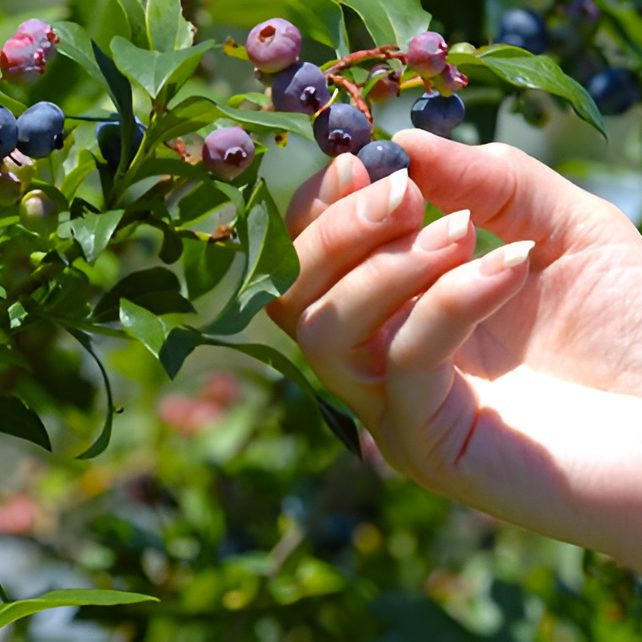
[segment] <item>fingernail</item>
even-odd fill
[[[321,183],[319,191],[319,198],[326,203],[332,203],[345,194],[347,186],[352,182],[353,172],[352,155],[347,152],[336,157],[326,173]]]
[[[393,173],[389,177],[389,192],[387,213],[390,213],[394,211],[399,207],[408,188],[408,172],[406,168],[404,168]]]
[[[422,250],[432,251],[443,248],[464,238],[468,232],[470,219],[470,210],[467,209],[455,212],[440,220],[422,229],[416,239],[416,243]]]
[[[533,240],[526,240],[509,244],[489,254],[482,260],[481,267],[482,273],[489,276],[500,273],[520,265],[526,262],[535,244]]]
[[[346,187],[352,182],[353,176],[353,160],[352,155],[347,152],[336,157],[335,164],[338,180],[338,185],[341,192],[343,193]]]
[[[503,267],[507,269],[518,266],[526,261],[535,245],[535,241],[530,240],[512,243],[506,247],[503,254]]]
[[[383,221],[386,217],[400,206],[406,192],[408,185],[408,170],[404,168],[395,172],[389,176],[387,180],[388,186],[388,198],[387,203],[372,198],[372,194],[368,198],[368,188],[357,192],[355,205],[357,215],[362,217],[371,222],[379,223]]]

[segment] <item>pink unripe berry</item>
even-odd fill
[[[446,57],[448,53],[448,46],[444,39],[439,33],[428,31],[413,37],[410,41],[407,53],[408,66],[410,67],[422,77],[428,78],[438,74],[446,67]]]
[[[468,85],[468,77],[459,71],[455,65],[448,63],[439,76],[432,78],[433,85],[439,90],[442,95],[449,95],[455,93],[464,88]]]
[[[45,52],[29,33],[17,33],[5,43],[0,53],[0,68],[4,77],[11,79],[17,79],[30,80],[40,75],[44,72],[46,65],[46,56]]]
[[[288,67],[299,59],[301,47],[301,33],[292,23],[282,18],[273,18],[257,25],[250,31],[246,43],[246,47],[249,58],[258,70],[265,73],[276,73]]]
[[[58,223],[58,215],[60,211],[60,206],[56,201],[41,190],[36,189],[29,192],[25,195],[20,203],[20,221],[24,227],[42,236],[47,236],[56,230]]]
[[[23,33],[30,35],[34,41],[44,52],[46,58],[49,58],[55,51],[54,45],[60,41],[52,26],[39,19],[30,19],[18,25],[17,34]]]
[[[232,180],[238,176],[250,166],[254,158],[255,150],[253,141],[247,133],[239,126],[232,126],[215,130],[206,136],[202,148],[202,156],[205,167],[216,177],[226,180]]]
[[[372,67],[369,73],[368,79],[371,80],[376,78],[377,82],[372,87],[368,94],[368,98],[373,101],[384,101],[390,98],[398,97],[400,93],[401,70],[392,69],[388,64],[379,64]]]

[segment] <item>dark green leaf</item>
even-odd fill
[[[11,602],[0,605],[0,628],[8,625],[20,619],[48,609],[67,606],[108,606],[132,604],[150,601],[159,601],[154,597],[142,594],[108,590],[84,589],[62,589],[43,594],[36,598]]]
[[[271,0],[267,2],[263,0],[219,0],[211,3],[211,13],[214,24],[220,24],[237,26],[249,29],[259,22],[278,16],[285,18],[296,24],[305,35],[334,49],[340,49],[344,40],[342,14],[338,5],[331,0]]]
[[[177,232],[172,226],[161,220],[154,220],[151,224],[161,230],[163,234],[163,242],[159,253],[159,257],[165,264],[172,264],[179,260],[183,251],[183,240]]]
[[[20,115],[27,107],[25,104],[0,91],[0,106],[4,107],[10,111],[16,116]]]
[[[377,46],[397,44],[401,49],[405,49],[412,37],[427,30],[431,21],[431,15],[422,8],[420,0],[396,0],[392,2],[385,0],[339,0],[341,4],[348,6],[360,16]]]
[[[208,213],[212,212],[229,203],[233,204],[236,215],[244,210],[245,206],[242,193],[235,187],[227,183],[220,181],[207,180],[196,185],[194,189],[184,196],[179,203],[179,220],[181,225],[185,225]]]
[[[153,313],[123,298],[120,302],[120,310],[119,317],[124,329],[127,334],[141,342],[154,356],[158,358],[168,333],[168,328],[161,318],[160,318]]]
[[[160,360],[170,377],[175,377],[185,360],[197,346],[227,347],[252,357],[267,365],[295,383],[313,404],[312,408],[314,412],[320,412],[332,430],[351,451],[360,456],[360,445],[356,426],[350,417],[320,397],[299,368],[280,352],[268,345],[249,343],[234,343],[202,334],[196,330],[188,328],[174,328],[169,334],[160,354]]]
[[[91,446],[78,456],[77,459],[91,459],[101,454],[108,446],[111,439],[113,420],[115,411],[111,386],[107,373],[100,359],[93,349],[90,336],[84,332],[75,329],[67,328],[68,332],[77,339],[79,343],[83,346],[98,366],[104,385],[107,401],[107,408],[105,420],[101,431],[98,437]]]
[[[516,87],[543,90],[566,100],[581,118],[598,130],[601,134],[606,135],[601,115],[590,95],[578,82],[566,75],[552,59],[543,55],[536,56],[522,49],[505,45],[494,45],[489,47],[482,47],[474,53],[454,53],[449,56],[449,60],[456,65],[465,73],[471,73],[467,70],[480,66],[490,71],[504,81]]]
[[[96,79],[103,81],[104,79],[95,58],[91,40],[89,35],[85,29],[76,23],[61,21],[63,22],[55,22],[53,25],[60,39],[57,48],[58,52],[67,57],[73,60],[91,76]]]
[[[111,98],[119,113],[119,119],[122,132],[127,122],[131,129],[127,138],[128,145],[132,135],[134,126],[132,88],[129,81],[119,70],[111,59],[93,42],[92,47],[96,61],[107,84]],[[129,150],[129,145],[125,148]]]
[[[77,163],[74,168],[65,174],[60,188],[66,199],[70,200],[75,196],[76,192],[83,183],[89,174],[96,170],[95,158],[89,151],[84,149],[79,152]]]
[[[88,263],[92,263],[108,245],[124,213],[124,210],[114,210],[96,214],[87,211],[81,218],[76,218],[70,221],[69,225],[72,235],[81,247],[84,256]]]
[[[285,225],[263,182],[261,182],[248,204],[246,213],[238,222],[236,228],[243,247],[247,248],[246,263],[243,280],[239,288],[216,319],[207,326],[206,332],[210,334],[234,334],[245,328],[249,322],[265,305],[285,292],[295,280],[298,273],[298,259]]]
[[[204,41],[194,46],[176,51],[163,53],[155,51],[150,51],[137,47],[122,37],[115,37],[112,42],[111,47],[115,62],[120,71],[132,81],[137,82],[152,98],[156,98],[162,91],[170,85],[175,93],[192,75],[204,53],[213,48],[215,44],[213,40]]]
[[[163,176],[167,175],[176,176],[180,176],[197,180],[209,180],[209,174],[202,164],[194,165],[177,158],[150,158],[141,163],[136,170],[134,175],[129,178],[129,184],[131,185],[141,180],[154,176]]]
[[[155,267],[133,273],[125,277],[103,296],[96,306],[93,315],[95,321],[102,322],[113,321],[118,318],[120,298],[124,298],[156,314],[177,313],[185,313],[194,311],[192,304],[180,294],[181,286],[177,276],[167,268]]]
[[[148,39],[151,48],[157,51],[166,52],[185,48],[192,45],[195,31],[194,27],[182,17],[182,9],[180,0],[147,0],[145,15]]]
[[[190,300],[194,300],[200,296],[212,290],[223,278],[230,268],[237,253],[231,248],[223,244],[193,239],[185,239],[184,247],[183,263],[186,283]]]
[[[19,398],[10,396],[0,395],[0,433],[11,435],[26,440],[39,446],[49,451],[52,450],[51,443],[45,427],[36,413],[25,405]]]
[[[147,36],[145,25],[145,11],[140,0],[117,0],[121,6],[128,19],[131,35],[131,41],[136,45],[145,48],[149,48],[149,42]]]

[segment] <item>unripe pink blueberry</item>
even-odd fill
[[[446,67],[446,57],[448,53],[448,47],[443,37],[437,32],[428,31],[411,38],[407,53],[408,66],[416,72],[422,77],[428,78],[438,74]]]
[[[58,215],[60,211],[60,206],[56,201],[41,190],[36,189],[29,192],[23,197],[20,203],[20,209],[19,214],[22,225],[26,228],[42,236],[48,236],[57,229],[58,221]]]
[[[301,48],[301,33],[292,23],[282,18],[273,18],[257,25],[250,31],[246,43],[246,47],[249,58],[258,70],[265,73],[276,73],[286,68],[298,60]]]
[[[36,19],[30,19],[18,25],[17,34],[27,34],[31,36],[35,42],[43,51],[47,60],[55,51],[55,46],[59,41],[58,36],[52,26],[42,20]]]
[[[11,79],[31,80],[43,73],[46,66],[46,55],[44,51],[29,33],[17,33],[5,43],[0,53],[0,68],[4,77]]]
[[[215,130],[208,134],[204,140],[202,148],[202,156],[205,167],[216,177],[226,180],[232,180],[238,176],[250,166],[254,158],[255,152],[254,143],[248,134],[239,126],[232,126]]]
[[[377,82],[373,85],[367,97],[374,102],[380,101],[384,101],[390,98],[398,97],[400,93],[401,70],[392,69],[390,66],[384,63],[373,66],[369,73],[368,81],[377,78]]]

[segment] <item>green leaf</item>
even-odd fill
[[[157,317],[154,313],[125,299],[121,299],[119,317],[125,331],[128,335],[142,343],[154,356],[158,358],[168,333],[168,328],[161,318]]]
[[[126,77],[120,72],[112,60],[93,42],[92,47],[96,61],[106,82],[112,101],[118,110],[121,129],[121,134],[127,124],[130,130],[126,139],[127,146],[126,149],[129,149],[129,143],[135,126],[133,110],[132,86]]]
[[[247,207],[247,212],[238,222],[236,228],[243,247],[247,249],[246,262],[243,280],[239,288],[216,319],[207,326],[206,332],[212,334],[233,334],[245,328],[249,322],[265,305],[285,292],[295,280],[299,270],[298,259],[285,225],[263,182],[260,182]]]
[[[219,181],[208,180],[195,184],[197,185],[179,201],[179,221],[181,225],[185,225],[230,203],[234,206],[235,215],[244,211],[245,205],[242,193],[235,186]]]
[[[420,0],[396,0],[392,3],[388,0],[338,0],[340,4],[348,6],[360,16],[377,46],[396,44],[402,49],[406,49],[411,38],[427,30],[431,21],[431,15],[422,8]]]
[[[194,300],[200,296],[210,291],[219,284],[230,268],[237,253],[234,249],[222,244],[187,238],[184,242],[184,250],[183,261],[185,278],[190,300]]]
[[[237,26],[249,29],[260,22],[278,16],[285,18],[295,24],[306,36],[334,49],[340,49],[344,40],[342,13],[339,6],[331,0],[271,0],[267,2],[263,0],[217,0],[212,2],[210,12],[214,24]]]
[[[91,38],[85,29],[76,23],[63,21],[59,21],[52,24],[60,40],[57,46],[57,51],[61,54],[75,61],[92,77],[100,80],[104,80],[102,73],[95,58],[92,46]]]
[[[143,594],[108,590],[84,589],[60,589],[43,594],[36,598],[0,604],[0,628],[8,625],[20,619],[51,608],[75,606],[108,606],[132,604],[151,601],[158,602],[157,598]]]
[[[149,43],[145,23],[145,11],[143,6],[139,0],[116,0],[121,6],[128,19],[131,35],[131,41],[136,45],[145,48],[149,47]]]
[[[480,66],[490,71],[502,80],[516,87],[543,90],[566,100],[580,117],[606,137],[602,117],[597,107],[585,88],[572,78],[566,75],[552,59],[544,55],[535,55],[522,49],[506,45],[495,45],[488,47],[482,47],[474,53],[454,53],[449,56],[449,61],[455,64],[465,73],[473,73],[475,68]]]
[[[231,107],[225,104],[219,103],[218,108],[221,114],[230,118],[244,125],[247,130],[263,133],[278,131],[289,131],[310,140],[314,140],[312,129],[311,119],[307,115],[299,113],[294,113],[259,111],[239,109]]]
[[[177,313],[185,313],[194,311],[192,304],[180,294],[181,286],[177,276],[168,269],[161,267],[156,267],[132,273],[125,277],[101,298],[94,310],[93,316],[95,321],[100,322],[115,321],[119,315],[119,305],[120,299],[124,298],[156,314]]]
[[[67,328],[67,330],[85,349],[93,359],[98,366],[104,385],[107,401],[107,411],[103,427],[98,437],[91,446],[78,456],[77,459],[91,459],[101,454],[108,446],[111,439],[112,428],[115,411],[111,386],[106,370],[98,356],[93,349],[90,336],[84,332],[75,329]]]
[[[356,425],[349,416],[337,409],[318,395],[303,373],[284,355],[270,346],[252,343],[234,343],[203,334],[194,329],[177,327],[170,332],[160,354],[160,360],[171,379],[176,376],[186,358],[199,346],[226,347],[255,358],[294,382],[313,403],[313,411],[321,414],[333,431],[350,450],[360,456],[360,447]]]
[[[88,175],[92,173],[96,168],[95,158],[88,150],[84,149],[79,152],[77,162],[74,168],[64,176],[60,189],[64,196],[69,201],[75,196],[76,192],[84,182]]]
[[[170,86],[174,93],[191,77],[204,54],[215,46],[215,42],[211,40],[204,41],[192,47],[170,52],[147,51],[136,46],[125,39],[117,36],[112,41],[111,48],[116,65],[127,78],[138,83],[152,98],[157,98],[162,91]]]
[[[151,49],[163,52],[167,52],[192,46],[195,32],[194,28],[182,15],[182,9],[180,0],[148,0],[146,5],[145,18],[148,38]]]
[[[11,435],[26,440],[39,446],[49,451],[52,450],[51,443],[45,427],[37,414],[31,409],[26,406],[19,398],[11,396],[0,395],[0,433]]]
[[[124,210],[114,210],[96,214],[87,211],[81,218],[72,219],[69,223],[72,235],[81,247],[84,256],[88,263],[93,263],[104,249],[107,247],[124,213]]]
[[[27,107],[25,104],[1,91],[0,92],[0,106],[4,107],[13,113],[16,117],[22,113]]]

